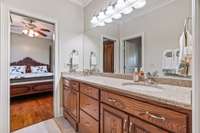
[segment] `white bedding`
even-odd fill
[[[53,76],[53,73],[48,73],[50,72],[46,73],[29,73],[21,74],[15,75],[17,74],[12,74],[10,75],[10,79],[14,79],[27,78],[41,77],[44,77]]]

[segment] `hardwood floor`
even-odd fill
[[[47,93],[43,94],[39,94],[26,96],[14,98],[11,99],[11,131],[15,131],[15,130],[23,128],[39,122],[49,119],[53,118],[53,97],[52,93]]]

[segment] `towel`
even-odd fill
[[[79,64],[79,56],[75,54],[73,54],[72,57],[72,65],[75,66]]]
[[[165,50],[163,53],[163,58],[162,69],[165,70],[169,70],[173,69],[173,50]]]
[[[96,56],[92,55],[94,56],[91,56],[91,65],[97,65],[97,63]]]
[[[185,30],[182,34],[180,38],[180,42],[179,46],[180,44],[179,48],[180,46],[179,61],[179,66],[178,64],[177,74],[181,75],[185,75],[190,76],[192,72],[191,73],[192,68],[191,70],[192,61],[191,63],[192,59],[192,35],[188,32],[190,31]]]

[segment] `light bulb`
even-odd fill
[[[98,23],[98,20],[96,16],[94,16],[91,21],[92,24],[94,24]]]
[[[115,14],[113,16],[114,19],[118,19],[122,17],[123,16],[119,13]]]
[[[105,23],[103,22],[101,22],[96,25],[100,26],[105,26]]]
[[[112,22],[112,18],[108,18],[104,20],[106,23],[111,23]]]
[[[36,36],[36,37],[40,35],[36,32],[34,32],[34,36]]]
[[[113,14],[114,12],[113,6],[108,6],[108,7],[106,11],[106,15],[108,16]]]
[[[146,4],[146,0],[137,0],[133,5],[134,8],[137,9],[144,7]]]
[[[133,8],[129,7],[130,8],[126,8],[122,10],[122,13],[127,14],[131,13],[133,10]]]
[[[126,2],[131,3],[138,1],[136,0],[126,0]]]
[[[103,11],[99,13],[98,19],[101,20],[105,18],[106,17]]]
[[[28,30],[26,29],[22,31],[24,34],[28,34]]]
[[[121,10],[120,9],[125,7],[125,3],[124,0],[118,0],[116,6],[115,4],[115,9],[117,10]]]

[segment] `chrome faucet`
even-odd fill
[[[154,84],[157,83],[156,79],[158,76],[158,71],[154,71],[153,73],[148,72],[147,74],[146,72],[146,76],[145,81],[150,84]]]

